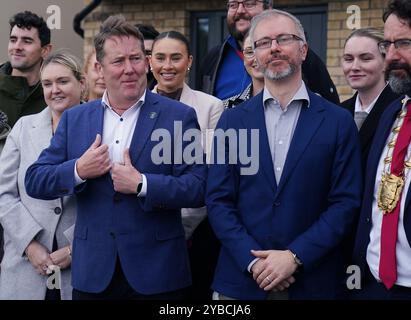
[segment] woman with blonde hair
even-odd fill
[[[32,198],[26,194],[24,179],[27,168],[37,159],[43,149],[47,147],[58,125],[62,113],[67,109],[79,104],[85,87],[85,80],[81,71],[81,66],[76,57],[66,51],[59,51],[46,58],[41,69],[41,82],[47,107],[40,113],[20,118],[9,134],[0,159],[0,221],[4,229],[4,257],[1,263],[0,284],[0,299],[23,299],[50,300],[71,299],[72,294],[70,269],[71,259],[71,248],[75,219],[75,199],[71,197],[45,201]]]
[[[96,52],[93,48],[87,55],[84,64],[83,72],[86,80],[87,90],[84,99],[87,101],[89,101],[102,98],[104,92],[106,88],[104,79],[98,71],[97,67]]]
[[[380,30],[373,28],[365,28],[353,31],[346,40],[342,60],[342,68],[347,82],[351,88],[357,90],[353,97],[341,103],[341,105],[350,111],[353,116],[359,130],[361,146],[363,167],[365,167],[366,162],[373,137],[381,115],[385,109],[391,102],[397,98],[385,80],[384,67],[384,56],[379,52],[378,43],[384,39],[383,34]]]

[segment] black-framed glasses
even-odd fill
[[[260,49],[264,49],[271,48],[272,44],[274,40],[277,42],[278,46],[285,46],[290,44],[294,41],[304,41],[302,38],[296,35],[292,34],[281,34],[274,38],[265,37],[254,42],[254,47]]]
[[[386,54],[391,44],[394,44],[394,47],[398,50],[403,50],[403,51],[411,49],[411,39],[407,39],[406,38],[402,39],[398,39],[394,41],[384,40],[379,42],[378,45],[379,50],[382,54]]]
[[[229,1],[227,4],[227,9],[229,10],[233,10],[233,11],[238,9],[240,4],[242,4],[246,9],[250,9],[254,8],[257,4],[259,2],[263,2],[265,1],[257,0],[246,0],[242,1]]]
[[[243,51],[244,58],[245,57],[249,59],[250,59],[254,58],[255,54],[253,49],[251,48],[253,47],[245,47]]]

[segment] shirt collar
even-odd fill
[[[306,86],[304,82],[303,80],[300,87],[297,91],[286,107],[285,109],[289,107],[293,101],[303,101],[307,102],[304,104],[303,102],[303,106],[309,107],[310,105],[310,100]],[[279,105],[278,99],[272,96],[266,86],[265,85],[263,92],[263,103],[266,108],[267,106],[269,101],[272,100],[276,103],[275,104]]]
[[[376,97],[369,105],[365,110],[363,110],[360,101],[358,92],[357,94],[355,104],[355,112],[365,112],[368,114],[370,113],[376,102],[380,96],[382,92],[386,87],[388,84],[380,91],[380,92]]]
[[[411,99],[411,97],[406,94],[405,96],[401,101],[403,105],[403,109],[405,106],[406,105],[407,105]]]
[[[132,109],[137,108],[144,104],[146,95],[146,91],[145,89],[142,95],[134,104],[130,106],[127,110],[131,110]],[[108,97],[107,88],[104,92],[102,99],[102,104],[104,108],[108,108],[113,111],[112,107],[110,104]]]

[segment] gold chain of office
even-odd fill
[[[405,116],[407,112],[405,110],[401,110],[398,115],[393,129],[391,135],[390,141],[388,145],[386,157],[384,159],[384,167],[380,184],[379,185],[377,194],[378,206],[383,212],[383,214],[387,214],[393,211],[401,197],[401,194],[404,187],[407,176],[411,167],[411,155],[409,155],[408,159],[404,161],[404,167],[399,176],[389,173],[391,170],[392,156],[397,140],[398,135],[401,129]],[[402,102],[405,103],[404,99]]]

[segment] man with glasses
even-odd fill
[[[384,40],[379,43],[379,49],[385,56],[386,76],[392,90],[402,96],[388,107],[381,117],[369,154],[366,170],[364,195],[354,251],[354,262],[361,267],[362,290],[354,290],[352,296],[357,299],[411,299],[411,208],[410,204],[411,196],[410,186],[411,178],[411,62],[411,2],[407,0],[391,0],[384,14]]]
[[[242,50],[244,36],[249,29],[251,19],[265,10],[272,8],[272,0],[251,0],[237,1],[229,0],[227,3],[227,26],[230,34],[223,44],[212,48],[203,61],[198,78],[197,86],[200,90],[213,95],[223,100],[241,93],[251,83],[251,79],[244,68]],[[303,64],[303,77],[310,89],[332,102],[339,104],[339,99],[338,94],[324,63],[321,60],[313,51],[309,49],[306,60]]]
[[[342,285],[346,267],[343,263],[342,241],[351,231],[357,210],[360,205],[361,183],[360,151],[356,126],[349,113],[309,90],[302,79],[302,64],[306,57],[308,49],[303,28],[297,18],[287,12],[269,9],[252,19],[250,34],[257,62],[264,75],[264,88],[262,92],[244,103],[223,113],[216,129],[235,131],[239,137],[246,135],[251,145],[233,153],[230,139],[216,135],[214,143],[216,156],[221,156],[221,146],[225,146],[226,158],[237,159],[256,143],[259,147],[258,158],[250,160],[258,163],[258,173],[242,176],[243,165],[233,163],[227,159],[225,164],[214,163],[209,169],[206,200],[210,223],[222,245],[212,287],[215,299],[341,299],[344,289]],[[252,139],[253,131],[258,133],[258,140]]]
[[[273,0],[249,0],[239,1],[227,0],[227,26],[230,34],[221,45],[212,48],[203,61],[197,79],[197,89],[217,97],[222,100],[226,100],[245,91],[252,81],[244,66],[244,60],[242,51],[244,38],[250,27],[251,19],[265,10],[272,9]],[[191,240],[192,247],[197,249],[191,251],[203,253],[198,257],[191,257],[191,262],[193,277],[194,292],[200,292],[200,298],[207,298],[201,292],[207,295],[217,258],[219,245],[209,226],[208,219],[205,219],[196,230]],[[310,89],[332,102],[339,104],[338,93],[323,62],[310,48],[303,64],[303,77]]]

